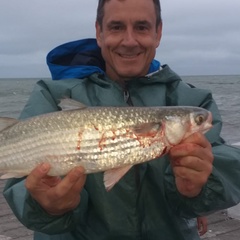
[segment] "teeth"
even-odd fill
[[[129,55],[119,54],[121,57],[126,58],[134,58],[138,56],[137,54],[135,55]]]

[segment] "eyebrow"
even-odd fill
[[[144,25],[150,27],[153,25],[148,21],[146,20],[140,20],[138,21],[137,21],[133,24],[136,25]],[[124,22],[122,21],[118,21],[112,20],[114,21],[110,21],[107,25],[108,28],[115,25],[124,25]]]
[[[114,21],[109,21],[111,22],[107,23],[107,27],[110,27],[114,25],[121,25],[124,23],[122,21],[118,21],[112,20]]]
[[[153,25],[148,21],[144,20],[141,21],[137,21],[136,24],[145,25],[149,27]]]

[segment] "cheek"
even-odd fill
[[[112,51],[113,51],[115,45],[114,44],[111,40],[105,39],[103,43],[102,41],[101,48],[101,50],[103,58],[108,57],[110,56]]]
[[[188,126],[183,124],[180,122],[172,122],[171,124],[167,124],[166,127],[165,131],[166,137],[169,143],[173,145],[176,145],[181,142],[185,135],[187,130]]]
[[[102,39],[102,43],[101,46],[107,48],[113,48],[117,46],[118,46],[119,42],[119,38],[117,34],[104,34],[101,39]]]
[[[146,39],[142,44],[142,45],[147,51],[149,55],[149,57],[153,57],[152,58],[154,57],[156,53],[156,49],[158,45],[158,43],[153,39]]]

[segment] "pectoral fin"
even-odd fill
[[[143,123],[145,124],[141,124],[135,127],[134,128],[134,132],[136,135],[137,136],[148,137],[152,137],[156,135],[161,129],[162,125],[161,123]]]
[[[117,182],[129,171],[132,166],[132,165],[124,167],[112,169],[105,172],[104,173],[104,184],[107,191],[110,191]]]

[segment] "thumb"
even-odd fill
[[[46,163],[42,163],[32,170],[32,171],[28,176],[26,179],[25,185],[26,187],[29,191],[34,190],[34,189],[39,183],[43,178],[47,176],[47,174],[51,167],[50,164]]]

